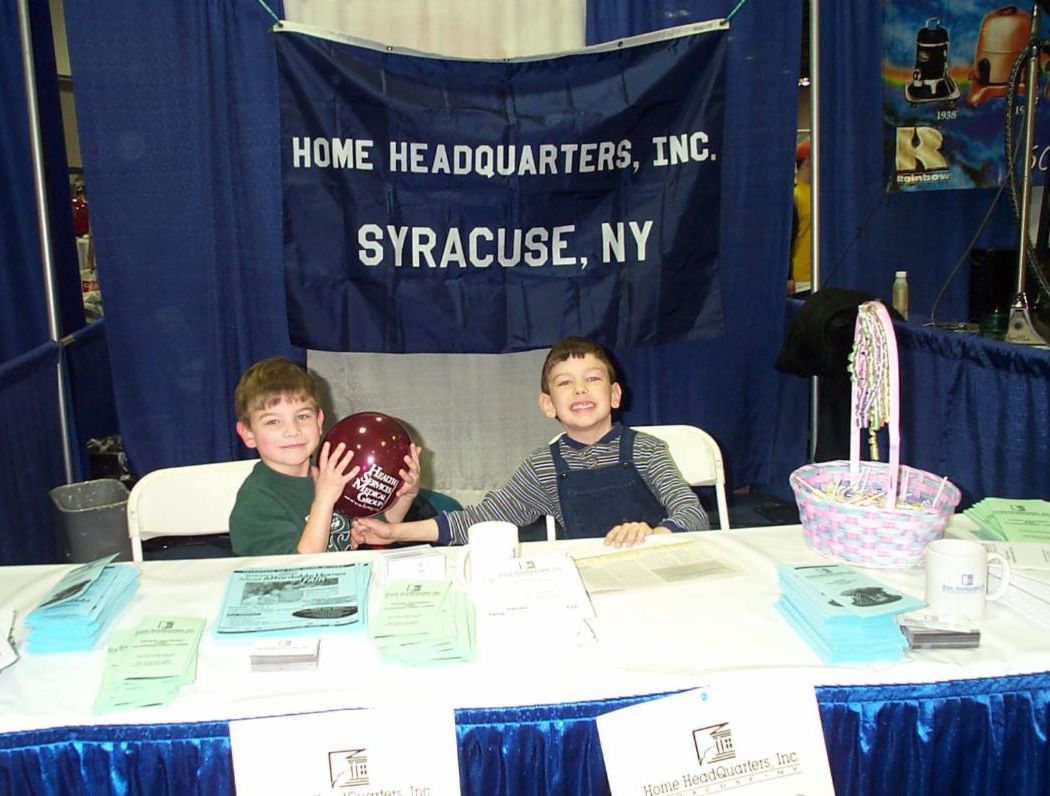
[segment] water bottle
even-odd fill
[[[895,278],[892,287],[892,306],[906,321],[908,317],[909,301],[909,291],[906,271],[896,271]]]

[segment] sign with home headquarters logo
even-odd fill
[[[597,724],[611,789],[614,796],[700,796],[729,792],[745,794],[834,794],[813,687],[787,677],[772,684],[767,674],[737,673],[715,676],[705,687],[639,704],[597,717]]]
[[[883,28],[882,101],[887,192],[994,187],[1001,185],[1009,172],[1004,146],[1005,115],[1015,64],[1029,43],[1031,32],[1030,8],[981,0],[883,0]],[[1039,140],[1040,128],[1037,123],[1035,145],[1030,153],[1035,181],[1041,184],[1050,162],[1050,142]],[[1026,68],[1021,67],[1015,106],[1023,110]],[[1039,88],[1039,109],[1047,105],[1048,84],[1044,75]],[[1015,145],[1021,141],[1023,113],[1015,112]],[[1023,166],[1018,153],[1017,172]],[[1045,109],[1036,113],[1045,119]]]
[[[285,796],[454,796],[460,793],[457,745],[453,709],[408,703],[372,709],[342,710],[233,721],[229,725],[237,796],[281,794]],[[323,689],[318,691],[318,701],[325,701]]]

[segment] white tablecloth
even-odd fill
[[[711,554],[732,563],[742,573],[733,577],[595,597],[597,643],[569,648],[535,637],[493,647],[481,636],[478,662],[422,668],[381,662],[365,633],[324,634],[317,671],[251,673],[248,660],[251,643],[217,642],[207,629],[200,645],[197,677],[172,705],[96,716],[90,712],[102,674],[104,640],[93,654],[24,655],[20,661],[0,674],[0,732],[66,725],[200,721],[382,704],[390,700],[416,699],[461,708],[555,703],[664,692],[699,685],[711,671],[765,669],[771,677],[798,672],[815,685],[927,682],[1050,671],[1050,635],[1003,605],[989,603],[980,649],[910,651],[900,663],[875,666],[826,666],[772,607],[779,595],[775,573],[776,563],[820,563],[828,559],[804,546],[799,525],[678,536],[699,540]],[[232,568],[344,563],[375,555],[365,552],[308,556],[145,562],[137,595],[115,625],[131,627],[148,615],[185,615],[213,619]],[[68,567],[56,565],[0,568],[0,606],[16,608],[20,616],[32,609]],[[871,570],[870,575],[921,599],[924,573],[918,569],[906,571]],[[590,553],[601,549],[601,540],[523,544],[523,554],[551,549]],[[16,641],[25,641],[25,630],[17,622]]]

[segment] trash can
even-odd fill
[[[130,542],[127,529],[126,508],[129,493],[127,487],[120,480],[105,478],[55,487],[49,492],[56,510],[59,530],[67,562],[84,563],[115,553],[119,554],[116,560],[131,561]]]

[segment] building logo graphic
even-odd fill
[[[699,764],[708,765],[732,759],[736,756],[730,727],[728,721],[693,730],[693,738]]]
[[[368,757],[365,749],[350,749],[344,750],[329,751],[328,758],[331,788],[369,785],[368,768]]]

